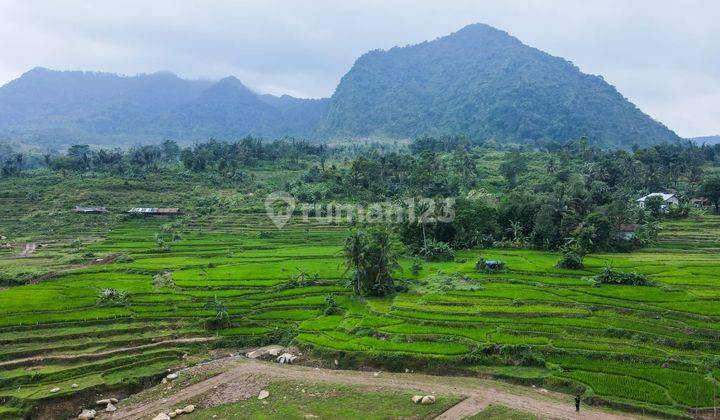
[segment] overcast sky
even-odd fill
[[[66,0],[0,0],[0,85],[37,66],[59,69],[95,70],[131,74],[168,70],[189,78],[218,78],[232,74],[257,91],[308,97],[330,96],[340,79],[357,57],[368,50],[415,43],[448,34],[470,23],[483,22],[507,31],[527,44],[572,61],[586,73],[599,74],[642,109],[683,136],[720,135],[720,3],[716,0],[694,1],[628,0],[434,0],[209,0],[199,1],[165,0],[82,1]]]

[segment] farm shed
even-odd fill
[[[89,214],[106,213],[108,212],[106,208],[105,207],[97,206],[75,206],[73,210],[74,212],[78,213]]]
[[[158,215],[176,215],[180,214],[179,208],[152,208],[138,207],[136,208],[131,208],[128,212],[132,214]]]

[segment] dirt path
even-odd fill
[[[100,352],[92,353],[87,353],[64,355],[57,355],[37,356],[0,362],[0,368],[18,365],[22,365],[27,363],[48,361],[53,360],[61,360],[65,361],[88,358],[97,358],[114,355],[114,354],[139,350],[161,346],[171,344],[181,344],[206,342],[215,340],[215,337],[194,337],[161,341],[142,345],[127,347],[117,348]]]
[[[629,419],[636,418],[630,415],[613,414],[599,409],[585,407],[579,415],[575,412],[571,396],[551,392],[543,393],[528,388],[524,388],[472,378],[462,377],[436,376],[416,374],[381,373],[376,377],[372,372],[320,369],[302,366],[281,365],[253,360],[238,360],[236,366],[221,374],[178,391],[172,396],[134,407],[122,407],[109,418],[115,420],[151,418],[164,411],[174,408],[184,401],[201,395],[223,384],[230,382],[237,382],[259,375],[274,379],[359,386],[384,387],[417,391],[441,395],[459,395],[467,398],[441,415],[440,419],[456,419],[476,414],[490,404],[498,404],[537,415],[543,418],[564,419],[591,419],[596,420]]]
[[[437,417],[436,420],[452,420],[461,419],[472,416],[484,410],[492,401],[487,399],[483,399],[471,396],[452,407]]]
[[[36,250],[37,248],[37,244],[32,242],[28,243],[26,243],[23,250],[19,255],[21,257],[28,257],[33,254]]]

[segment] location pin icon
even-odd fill
[[[287,224],[291,218],[296,206],[296,201],[293,196],[288,193],[280,191],[281,192],[273,192],[267,196],[264,203],[267,215],[279,230],[281,229]],[[285,205],[279,208],[276,204],[283,201]]]

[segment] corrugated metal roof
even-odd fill
[[[100,206],[75,206],[74,209],[75,212],[107,212],[107,208]]]

